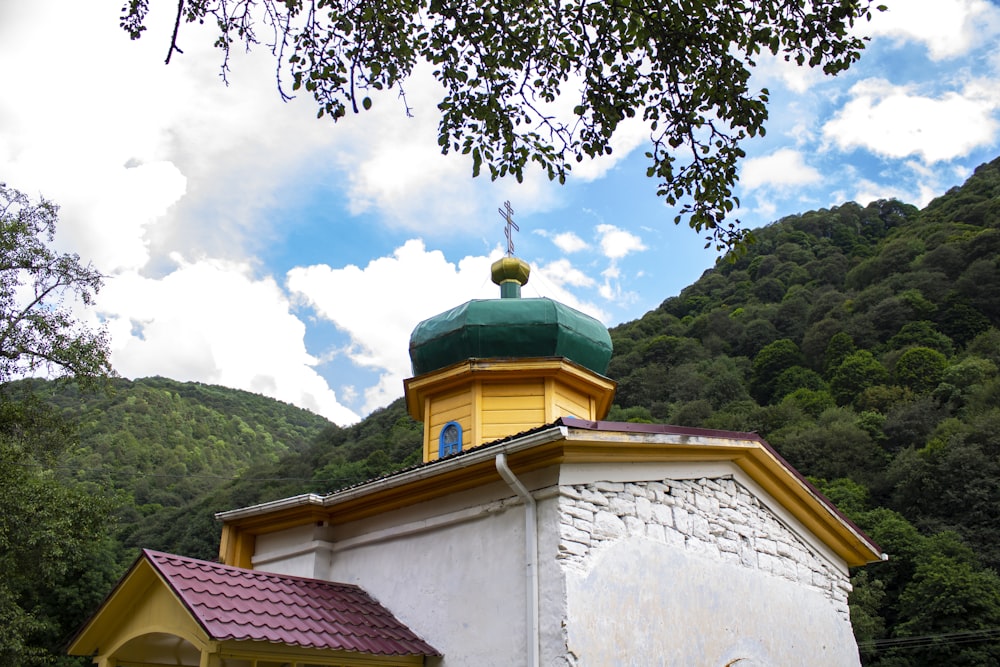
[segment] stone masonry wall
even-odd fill
[[[703,557],[737,564],[813,588],[826,596],[844,619],[849,619],[847,597],[850,590],[850,580],[797,536],[740,483],[729,477],[724,478],[632,483],[600,482],[560,487],[560,540],[558,557],[563,567],[586,570],[589,556],[604,545],[626,537],[637,536],[664,543]]]

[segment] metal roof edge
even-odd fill
[[[242,508],[216,513],[215,519],[225,522],[249,518],[306,505],[313,505],[319,508],[328,508],[356,498],[399,487],[419,480],[475,465],[494,458],[497,453],[502,452],[509,454],[527,449],[565,437],[569,430],[564,426],[554,424],[538,430],[471,449],[460,455],[434,461],[429,464],[371,481],[323,496],[316,494],[305,494]]]
[[[256,516],[269,513],[273,511],[306,505],[314,505],[322,508],[324,495],[308,493],[258,504],[242,508],[217,512],[214,516],[216,520],[223,521],[251,516]]]

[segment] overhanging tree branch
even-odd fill
[[[537,163],[551,179],[565,180],[573,162],[610,154],[614,135],[623,119],[637,117],[650,128],[649,175],[659,178],[657,193],[678,210],[674,222],[686,222],[722,250],[739,244],[746,237],[737,220],[728,219],[739,203],[733,194],[745,139],[763,133],[767,115],[768,91],[749,89],[750,72],[762,51],[836,75],[858,59],[866,41],[853,30],[856,22],[870,19],[874,0],[563,0],[530,2],[435,0],[179,0],[168,58],[176,51],[181,15],[188,23],[212,18],[219,28],[216,44],[223,52],[223,79],[228,71],[230,50],[235,40],[256,47],[255,23],[262,21],[275,32],[269,48],[276,59],[279,94],[289,99],[281,84],[283,67],[291,73],[293,91],[303,89],[315,97],[319,114],[336,119],[371,108],[371,92],[403,86],[418,62],[430,63],[445,92],[439,103],[439,145],[444,153],[459,151],[470,155],[474,175],[485,165],[494,179],[511,174],[520,180],[527,162]],[[135,39],[143,32],[148,0],[130,0],[123,8],[121,26]],[[578,101],[570,118],[559,118],[540,106],[568,95]]]

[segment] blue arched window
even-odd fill
[[[463,443],[462,440],[462,427],[457,421],[450,421],[442,426],[439,437],[439,457],[443,457],[461,452]]]

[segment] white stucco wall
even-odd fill
[[[729,465],[622,465],[591,464],[547,469],[521,477],[537,499],[541,666],[665,666],[858,665],[858,658],[847,609],[848,578],[846,566],[751,481]],[[507,485],[500,482],[343,525],[298,527],[258,538],[253,562],[259,569],[357,584],[369,592],[401,620],[445,655],[429,664],[444,667],[525,665],[527,648],[524,507]]]
[[[568,616],[568,649],[562,665],[583,665],[713,667],[779,667],[795,665],[826,666],[859,665],[858,654],[849,625],[832,612],[829,603],[821,594],[785,579],[704,557],[641,537],[626,537],[597,552],[587,572],[567,572]]]
[[[523,566],[524,534],[523,509],[512,507],[500,513],[407,536],[337,552],[330,573],[330,579],[360,585],[390,609],[401,620],[445,655],[441,665],[452,667],[472,665],[522,665],[525,648],[525,579]]]
[[[858,665],[859,659],[849,620],[847,597],[850,586],[845,568],[814,547],[756,496],[733,478],[667,479],[653,482],[626,483],[601,481],[560,487],[560,562],[566,575],[567,627],[566,650],[562,665]]]
[[[429,663],[440,667],[499,666],[511,667],[526,664],[526,600],[524,507],[505,484],[500,483],[344,525],[315,529],[295,528],[258,539],[254,567],[299,576],[312,576],[361,586],[415,632],[444,654],[443,659]],[[326,531],[326,549],[306,553],[315,542],[316,531]],[[544,472],[527,479],[531,489],[546,484]],[[552,509],[547,534],[558,536],[556,513]],[[553,557],[548,578],[559,575]],[[549,549],[553,554],[557,538],[551,538]],[[554,496],[546,502],[553,508],[558,504]]]

